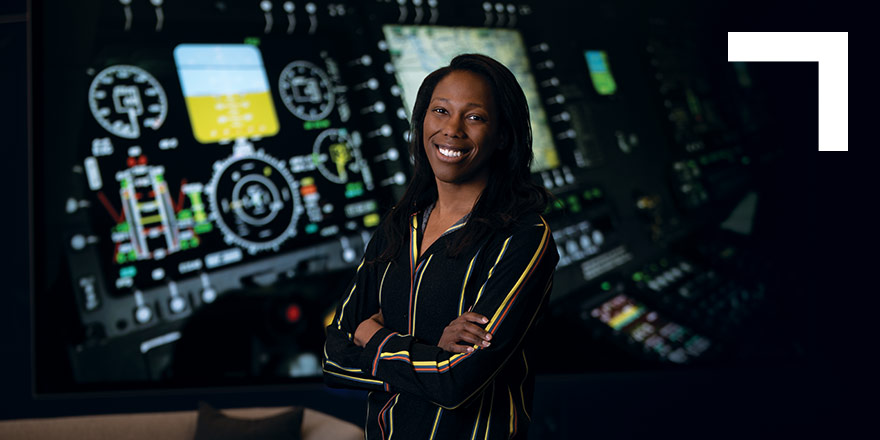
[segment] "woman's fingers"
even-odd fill
[[[467,321],[479,323],[483,324],[488,323],[488,319],[484,316],[473,312],[467,312],[461,315],[456,319],[463,319]]]
[[[439,346],[445,350],[454,353],[465,353],[472,352],[475,346],[480,346],[484,348],[489,346],[492,335],[483,329],[480,325],[488,323],[488,319],[484,316],[473,312],[466,312],[451,322],[444,330]]]
[[[459,332],[462,339],[473,344],[479,344],[484,343],[484,346],[488,346],[488,341],[491,340],[491,335],[480,327],[470,323],[465,323],[462,327]]]
[[[451,343],[444,347],[440,347],[447,351],[454,353],[465,353],[473,351],[472,347],[467,345],[463,345]]]

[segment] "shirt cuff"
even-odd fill
[[[378,359],[381,349],[390,337],[396,333],[384,327],[377,330],[362,350],[358,363],[360,368],[366,373],[375,376],[378,363]]]

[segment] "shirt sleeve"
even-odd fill
[[[376,259],[380,232],[377,232],[368,245],[363,259],[357,269],[356,275],[343,294],[332,323],[326,329],[326,338],[324,348],[324,358],[322,364],[324,381],[328,386],[336,388],[355,388],[376,391],[389,389],[386,383],[366,372],[358,366],[363,349],[354,343],[354,333],[360,323],[379,311],[378,290],[376,281],[376,271],[368,262]]]
[[[399,334],[386,328],[380,329],[362,350],[357,366],[374,379],[388,384],[395,390],[417,395],[447,409],[457,408],[479,393],[495,376],[518,349],[538,316],[548,297],[558,256],[549,227],[542,218],[540,223],[523,227],[509,237],[491,253],[493,265],[483,276],[484,283],[478,294],[473,311],[487,317],[490,321],[483,327],[493,335],[490,347],[473,346],[475,350],[469,353],[451,353],[433,345],[422,343],[412,336]]]

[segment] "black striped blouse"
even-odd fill
[[[367,439],[491,439],[526,438],[530,416],[534,376],[529,367],[529,358],[538,348],[532,330],[548,300],[558,256],[549,226],[540,215],[526,215],[507,230],[495,232],[455,258],[446,255],[447,244],[465,224],[466,218],[455,224],[431,245],[423,255],[419,255],[420,215],[414,213],[407,251],[391,262],[370,264],[382,251],[386,242],[379,228],[368,246],[355,278],[343,295],[332,324],[328,327],[323,366],[325,380],[328,386],[370,389],[366,422]],[[490,346],[462,354],[454,354],[436,347],[445,327],[454,319],[470,309],[490,319],[484,328],[493,334]],[[386,326],[377,332],[364,348],[354,345],[353,335],[358,325],[381,308]]]

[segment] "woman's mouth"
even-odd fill
[[[443,155],[447,157],[460,157],[462,154],[461,150],[447,149],[443,147],[438,147],[439,152]]]
[[[452,146],[446,145],[440,145],[434,144],[435,148],[437,148],[440,157],[444,159],[448,159],[454,161],[463,157],[467,155],[471,151],[468,149],[457,148]]]

